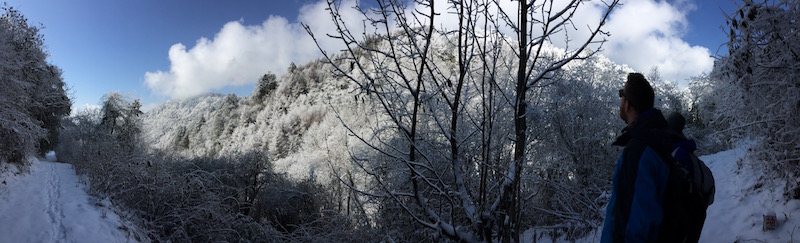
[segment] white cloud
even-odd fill
[[[185,98],[195,96],[228,86],[244,85],[256,82],[260,76],[268,72],[283,74],[291,62],[304,63],[320,56],[319,49],[299,22],[290,22],[281,16],[271,16],[260,25],[246,26],[237,21],[226,23],[213,39],[200,38],[194,46],[188,49],[184,44],[178,43],[171,46],[168,53],[171,66],[169,71],[145,72],[145,84],[155,93],[175,98]],[[309,25],[320,38],[322,46],[328,50],[338,50],[339,44],[324,35],[324,30],[329,31],[334,29],[323,2],[302,7],[298,20]],[[343,12],[349,20],[354,20],[357,12],[348,7],[343,7]],[[353,0],[345,3],[352,7]]]
[[[673,81],[684,87],[688,84],[687,79],[703,72],[709,73],[713,66],[713,59],[708,49],[701,46],[693,46],[682,40],[689,24],[686,16],[690,11],[694,11],[696,7],[691,0],[681,0],[668,2],[664,0],[621,0],[620,4],[613,10],[602,30],[610,32],[611,36],[606,37],[607,42],[603,44],[602,54],[618,64],[625,64],[637,71],[646,73],[656,66],[665,80]],[[605,3],[596,0],[584,4],[579,7],[572,19],[574,28],[567,28],[570,41],[569,47],[574,48],[589,37],[589,28],[597,25],[605,12],[606,7]],[[551,39],[554,45],[563,48],[567,46],[563,41],[567,38],[562,34],[558,34]],[[516,5],[505,5],[506,13],[512,13],[516,12]],[[514,33],[507,33],[513,37]],[[598,40],[605,37],[598,36]]]
[[[172,66],[168,72],[160,71],[145,73],[145,82],[150,89],[160,94],[178,98],[184,98],[202,94],[214,89],[218,89],[228,85],[241,85],[251,83],[257,80],[259,76],[269,71],[277,72],[288,65],[292,60],[288,57],[307,58],[311,54],[304,48],[285,48],[293,44],[304,46],[308,45],[302,35],[302,30],[288,24],[287,20],[281,17],[272,16],[259,26],[244,26],[239,22],[228,22],[212,40],[200,38],[193,48],[187,50],[185,45],[181,43],[172,45],[169,50],[169,58]]]
[[[169,51],[171,66],[169,71],[146,72],[145,83],[153,92],[175,98],[186,98],[230,86],[252,84],[267,71],[282,75],[291,62],[304,63],[320,56],[319,49],[299,22],[309,25],[323,48],[329,52],[336,52],[344,47],[340,41],[325,36],[336,29],[326,8],[325,1],[301,7],[297,22],[290,22],[283,17],[271,16],[260,25],[245,26],[240,22],[228,22],[212,39],[202,38],[189,50],[183,43],[174,44]],[[693,9],[693,5],[683,0],[671,3],[664,1],[642,0],[625,0],[614,10],[604,29],[611,32],[602,54],[619,64],[625,64],[641,72],[646,72],[656,66],[664,78],[684,85],[687,78],[712,69],[713,60],[707,47],[691,46],[681,39],[688,24],[686,14]],[[605,5],[597,0],[582,6],[573,18],[575,29],[570,29],[568,33],[574,42],[571,47],[588,37],[588,27],[597,23],[602,16]],[[341,4],[340,11],[352,33],[357,34],[363,33],[364,24],[361,20],[361,14],[352,8],[355,0],[348,0]],[[436,4],[437,27],[453,28],[457,23],[456,19],[448,13],[454,11],[445,4]],[[516,4],[500,1],[507,13],[516,13]],[[552,40],[556,46],[564,47],[563,36],[557,35]],[[419,6],[410,6],[409,13]]]
[[[647,72],[653,67],[657,67],[664,79],[676,82],[683,87],[688,83],[686,79],[704,72],[709,73],[713,66],[713,59],[708,49],[700,46],[692,46],[681,39],[689,24],[686,17],[689,11],[693,11],[694,7],[690,2],[680,1],[671,4],[665,1],[637,0],[628,0],[612,12],[606,30],[610,31],[611,35],[604,47],[603,54],[618,63],[628,65],[640,72]]]
[[[626,64],[639,72],[648,73],[652,67],[657,67],[662,77],[666,80],[677,82],[680,86],[686,86],[689,78],[704,72],[709,73],[713,66],[713,59],[708,49],[701,46],[693,46],[682,40],[689,24],[686,15],[697,8],[691,0],[666,1],[662,0],[621,0],[620,4],[613,10],[603,30],[611,33],[603,47],[602,54],[618,64]],[[590,28],[597,25],[605,12],[606,4],[600,1],[582,2],[572,19],[573,25],[567,28],[570,41],[569,48],[574,49],[589,37]],[[453,12],[449,5],[438,4],[436,10],[439,19],[437,27],[456,28],[457,20],[454,15],[444,13]],[[501,6],[507,14],[517,13],[517,2],[500,1]],[[558,33],[550,39],[555,46],[563,48],[567,47],[564,41],[568,38],[562,33]],[[512,30],[505,27],[500,31],[509,36],[517,36]],[[559,9],[568,1],[556,1],[554,9]],[[589,48],[597,48],[596,45]]]

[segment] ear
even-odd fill
[[[629,112],[632,107],[631,106],[629,101],[627,100],[629,99],[623,99],[622,102],[622,106],[623,112]]]

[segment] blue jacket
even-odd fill
[[[697,146],[695,140],[685,139],[686,138],[678,140],[673,146],[675,151],[673,156],[676,161],[680,162],[685,169],[691,173],[693,173],[694,167],[689,163],[692,159],[691,157],[696,150]]]
[[[618,146],[624,146],[623,151],[616,164],[613,180],[612,192],[606,212],[601,242],[653,242],[658,241],[658,232],[664,217],[662,204],[664,200],[664,194],[670,174],[669,166],[663,160],[659,151],[671,151],[672,145],[670,138],[666,133],[667,123],[660,110],[650,109],[639,116],[635,122],[623,130],[623,134],[613,143]]]

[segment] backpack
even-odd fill
[[[693,144],[695,143],[691,140],[687,140],[676,144],[676,147],[671,154],[676,163],[680,164],[686,171],[681,173],[686,173],[686,179],[690,181],[690,192],[698,195],[706,207],[711,205],[714,201],[715,187],[713,175],[709,168],[708,168],[704,162],[691,152],[677,144],[689,142]]]
[[[704,162],[679,143],[686,142],[693,146],[695,141],[685,140],[675,144],[675,149],[667,156],[661,156],[671,169],[664,195],[663,207],[664,211],[662,225],[659,230],[659,242],[696,242],[699,238],[705,220],[707,207],[713,203],[715,190],[713,175]]]

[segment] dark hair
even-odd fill
[[[679,138],[683,140],[686,140],[686,136],[683,132],[686,122],[686,121],[683,115],[678,112],[672,112],[666,119],[666,120],[671,131]]]
[[[653,108],[654,100],[654,92],[651,86],[644,76],[640,73],[629,73],[624,88],[624,96],[631,104],[638,113],[641,113]]]
[[[681,114],[677,112],[672,112],[666,119],[671,129],[675,130],[677,132],[682,132],[685,126],[685,119],[682,114]]]

